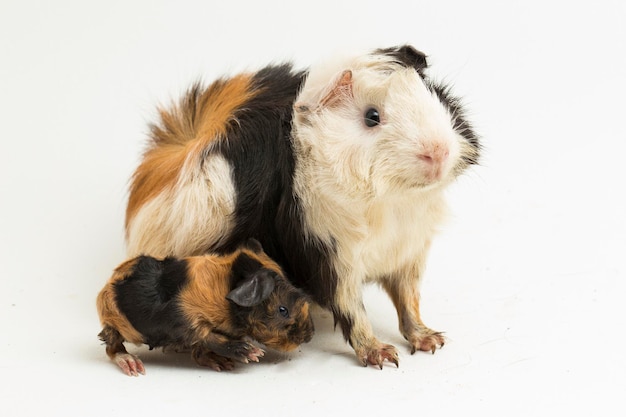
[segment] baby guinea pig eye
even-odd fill
[[[290,317],[289,316],[289,310],[284,306],[280,306],[278,309],[279,314],[283,317],[286,318]]]
[[[380,115],[379,111],[375,108],[368,108],[365,112],[364,117],[364,121],[365,125],[369,128],[372,128],[379,125],[380,123]]]

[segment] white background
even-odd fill
[[[438,1],[435,5],[417,1],[232,1],[213,4],[208,1],[1,1],[0,13],[0,415],[189,415],[339,415],[431,415],[566,415],[625,415],[626,363],[623,353],[626,237],[624,100],[626,96],[626,5],[623,1],[569,2]],[[339,49],[383,47],[408,42],[430,55],[432,77],[452,83],[456,93],[463,96],[485,146],[482,165],[469,171],[448,191],[453,214],[434,245],[423,287],[423,317],[429,326],[446,332],[448,344],[434,355],[419,353],[412,356],[397,330],[397,320],[389,299],[376,286],[366,291],[366,305],[378,337],[400,348],[400,368],[361,369],[327,313],[317,312],[315,340],[288,356],[269,353],[262,363],[240,366],[229,374],[198,368],[187,355],[169,355],[130,346],[143,357],[148,375],[129,379],[108,360],[99,339],[95,296],[124,255],[123,220],[128,180],[139,159],[156,105],[176,97],[193,81],[258,67],[273,61],[293,60],[301,69]]]

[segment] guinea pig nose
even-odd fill
[[[431,163],[433,162],[433,158],[430,155],[426,154],[418,154],[418,158],[427,163]]]
[[[448,158],[449,154],[449,150],[447,147],[439,145],[434,145],[428,149],[424,149],[417,155],[420,160],[428,164],[438,163],[442,163]]]

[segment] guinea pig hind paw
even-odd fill
[[[127,376],[137,376],[140,374],[145,375],[145,369],[143,364],[141,360],[136,356],[129,353],[117,353],[114,359],[117,364]]]

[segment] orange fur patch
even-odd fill
[[[232,324],[230,320],[229,303],[226,298],[230,290],[230,273],[234,261],[240,253],[244,253],[260,262],[262,266],[282,274],[280,267],[264,254],[258,254],[244,248],[226,256],[214,256],[210,255],[189,257],[185,258],[188,263],[188,273],[191,278],[180,294],[180,303],[182,310],[199,340],[206,339],[211,331],[218,327],[225,330],[231,330]]]
[[[200,340],[207,338],[212,329],[222,326],[230,327],[230,322],[228,304],[226,297],[229,291],[229,274],[232,263],[234,257],[216,257],[207,255],[187,258],[188,266],[188,274],[191,278],[180,294],[180,304],[184,314]]]
[[[118,308],[116,301],[115,292],[113,285],[118,281],[125,279],[131,273],[137,259],[132,259],[121,264],[115,271],[113,275],[98,295],[97,300],[97,308],[101,323],[103,327],[108,326],[117,330],[122,335],[123,339],[132,343],[143,343],[143,336],[133,327],[124,314],[122,314]]]
[[[226,134],[229,124],[236,119],[236,111],[241,108],[259,92],[251,89],[251,74],[242,74],[229,79],[216,81],[196,98],[190,93],[180,104],[168,110],[160,109],[161,127],[153,128],[153,146],[144,153],[143,160],[133,175],[126,213],[126,228],[142,206],[164,190],[173,187],[179,179],[182,169],[186,163],[192,164],[198,161],[203,151],[208,145]]]

